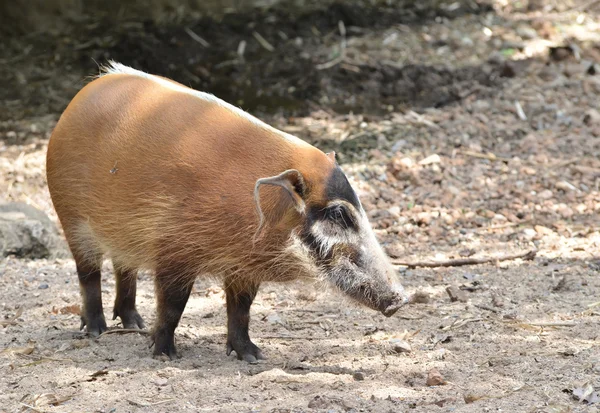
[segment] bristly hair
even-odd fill
[[[294,136],[279,130],[267,124],[238,107],[226,102],[219,98],[209,93],[198,91],[160,76],[153,75],[111,60],[110,59],[106,65],[100,65],[100,72],[96,77],[98,78],[114,74],[124,74],[139,77],[153,81],[171,90],[191,95],[206,101],[214,103],[222,107],[260,127],[265,129],[299,145],[307,145],[307,143]]]

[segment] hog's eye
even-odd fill
[[[344,229],[351,229],[356,230],[357,226],[352,216],[344,205],[337,205],[332,207],[327,208],[325,212],[325,218],[329,221],[334,223],[338,225]]]

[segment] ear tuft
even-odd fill
[[[265,178],[261,178],[256,181],[254,192],[254,198],[257,211],[259,218],[259,225],[255,235],[255,239],[263,227],[264,221],[264,215],[261,208],[260,201],[260,186],[265,185],[278,186],[286,190],[293,200],[294,207],[298,213],[303,214],[305,213],[305,205],[304,198],[306,190],[304,179],[302,175],[298,170],[292,169],[285,171],[278,175]]]

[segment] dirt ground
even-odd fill
[[[476,266],[427,268],[398,265],[399,278],[408,290],[422,298],[389,319],[352,303],[333,290],[305,282],[263,285],[252,308],[251,335],[269,359],[254,366],[225,355],[225,296],[216,281],[198,280],[175,337],[182,359],[171,361],[152,359],[148,336],[135,333],[120,334],[118,321],[108,322],[112,332],[92,341],[78,330],[80,300],[74,263],[70,259],[26,260],[9,257],[0,262],[0,412],[409,412],[596,412],[600,406],[600,106],[600,6],[595,2],[462,2],[426,1],[419,5],[368,7],[335,5],[296,17],[286,10],[262,11],[242,16],[230,13],[217,23],[207,18],[186,27],[209,44],[205,47],[184,29],[134,22],[111,28],[105,21],[84,21],[61,33],[33,33],[0,43],[0,191],[0,201],[26,201],[55,217],[45,184],[44,161],[47,140],[61,111],[90,74],[97,73],[96,63],[111,58],[212,92],[325,150],[334,149],[357,191],[386,250],[397,263],[500,256],[536,250],[535,260],[519,259]],[[155,320],[152,276],[142,272],[138,286],[138,309],[149,325]],[[115,283],[107,261],[103,279],[105,316],[111,315]],[[446,287],[457,287],[462,299],[452,302]]]

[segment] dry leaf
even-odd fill
[[[456,399],[452,397],[448,397],[448,398],[443,399],[430,403],[441,407],[445,407],[443,406],[450,403],[454,403],[456,400]]]
[[[573,389],[572,393],[574,398],[579,401],[591,404],[600,402],[600,395],[596,392],[594,388],[590,383],[586,383],[584,386]]]
[[[572,411],[570,407],[569,406],[561,405],[549,405],[542,407],[538,408],[534,411],[531,413],[568,413]]]
[[[23,314],[23,307],[19,307],[16,312],[14,316],[7,320],[4,320],[0,321],[0,326],[5,327],[9,326],[10,325],[15,325],[17,324],[16,320]]]
[[[34,395],[33,403],[36,407],[40,407],[50,405],[56,406],[69,400],[74,396],[59,396],[53,393],[42,393],[44,394]]]
[[[477,401],[485,398],[485,396],[481,396],[473,394],[464,394],[463,397],[466,404],[468,404],[473,403]]]
[[[15,354],[28,355],[32,353],[36,347],[33,345],[30,346],[26,347],[19,347],[7,348],[5,349],[0,353],[5,354]]]
[[[107,375],[108,373],[108,369],[101,369],[91,374],[90,378],[95,378],[100,376]]]
[[[63,307],[58,311],[62,314],[70,314],[79,315],[81,314],[81,310],[80,305],[76,304],[71,305]]]

